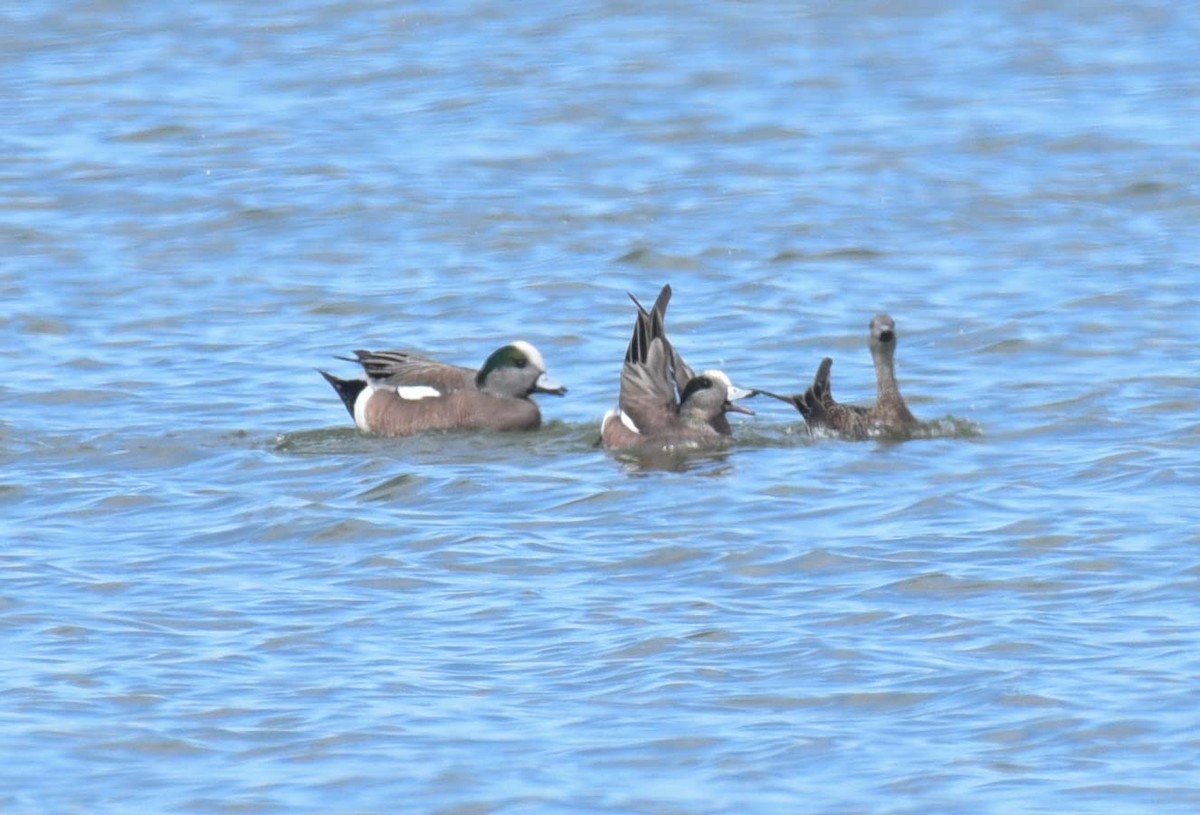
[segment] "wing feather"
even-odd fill
[[[355,350],[355,361],[361,365],[371,383],[378,386],[426,386],[435,388],[444,393],[474,388],[476,371],[468,368],[440,362],[413,354],[396,350],[372,351]]]

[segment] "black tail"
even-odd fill
[[[325,378],[336,391],[346,407],[352,419],[355,415],[355,405],[358,397],[367,385],[366,381],[357,379],[353,380],[341,379],[322,370],[317,371]]]

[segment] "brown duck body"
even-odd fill
[[[474,430],[516,431],[537,429],[541,423],[540,409],[532,400],[495,397],[479,390],[461,390],[449,392],[442,396],[413,399],[401,397],[395,389],[375,388],[364,396],[365,403],[354,411],[356,422],[362,430],[386,436],[406,436],[426,431],[458,429]]]
[[[763,393],[793,404],[802,415],[810,429],[828,429],[850,439],[862,439],[879,435],[907,436],[920,424],[908,408],[899,390],[894,371],[894,359],[896,340],[894,320],[885,314],[879,314],[872,320],[869,345],[874,363],[877,388],[876,403],[869,407],[839,403],[833,396],[830,377],[833,361],[830,357],[822,360],[812,384],[804,393],[791,396]]]
[[[618,409],[605,414],[601,430],[601,442],[604,447],[616,450],[637,448],[652,444],[656,446],[705,448],[722,446],[732,440],[732,432],[726,419],[724,432],[708,423],[685,424],[678,421],[656,428],[651,432],[644,432],[639,428],[635,430],[626,424]]]
[[[348,381],[320,371],[338,393],[357,426],[365,432],[388,436],[406,436],[428,431],[457,429],[507,431],[535,430],[542,423],[539,407],[529,396],[534,393],[564,394],[567,389],[547,378],[541,354],[528,343],[516,342],[493,353],[478,372],[398,351],[355,351],[355,360],[361,364],[368,378]]]

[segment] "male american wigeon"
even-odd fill
[[[668,285],[663,287],[652,309],[648,311],[631,295],[638,312],[621,375],[618,408],[609,411],[601,422],[601,442],[608,449],[627,449],[650,445],[694,448],[718,446],[731,439],[732,431],[725,413],[736,412],[753,415],[753,411],[734,402],[739,399],[754,395],[754,391],[735,387],[724,372],[711,369],[696,375],[666,338],[665,313],[672,291]]]
[[[759,393],[790,403],[797,408],[810,428],[828,428],[847,438],[860,439],[878,435],[908,435],[920,424],[909,410],[900,392],[895,376],[894,361],[897,339],[894,320],[886,314],[877,314],[870,323],[869,346],[873,360],[877,383],[877,399],[875,405],[868,407],[838,403],[832,396],[830,374],[833,361],[829,358],[822,359],[812,385],[802,394],[783,396],[765,391]]]
[[[337,392],[360,430],[387,436],[406,436],[430,430],[465,429],[506,431],[536,429],[542,420],[537,404],[529,398],[533,393],[565,394],[567,389],[546,375],[546,365],[540,352],[528,342],[518,341],[495,350],[478,371],[398,351],[355,351],[355,359],[363,368],[367,378],[347,380],[319,371]]]

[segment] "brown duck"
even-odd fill
[[[362,365],[367,379],[341,379],[324,371],[319,372],[333,386],[360,430],[386,436],[406,436],[430,430],[468,429],[477,430],[532,430],[540,426],[541,416],[538,405],[529,398],[533,393],[566,394],[566,388],[549,378],[542,355],[528,342],[518,341],[495,350],[478,371],[397,351],[355,351],[355,361]]]
[[[878,435],[909,435],[919,424],[909,410],[901,394],[895,377],[894,358],[897,340],[894,320],[886,314],[878,314],[871,320],[869,346],[874,364],[877,386],[877,397],[875,405],[867,407],[844,404],[836,401],[831,392],[830,373],[833,362],[831,358],[822,359],[812,385],[802,394],[785,396],[759,390],[762,394],[790,403],[798,409],[810,429],[827,428],[847,438],[860,439]]]
[[[754,395],[753,391],[735,387],[725,373],[714,369],[695,374],[666,338],[665,313],[672,291],[666,284],[649,312],[630,294],[639,311],[621,372],[618,406],[604,416],[601,426],[601,442],[608,449],[626,449],[652,445],[694,448],[720,446],[733,436],[726,412],[754,413],[748,408],[735,404],[736,400]]]

